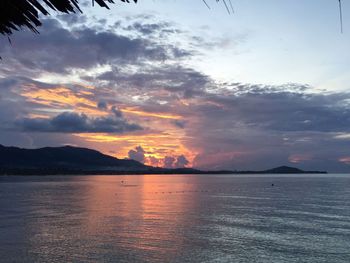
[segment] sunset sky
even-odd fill
[[[194,167],[204,169],[266,169],[281,165],[288,165],[310,170],[327,170],[331,172],[350,172],[350,3],[343,0],[344,34],[340,33],[338,0],[231,0],[236,13],[228,14],[224,5],[208,0],[210,11],[201,0],[139,0],[138,4],[117,3],[108,10],[97,6],[92,8],[89,0],[83,8],[84,14],[68,15],[53,14],[43,19],[40,36],[28,31],[17,32],[11,38],[12,46],[4,35],[0,37],[0,144],[30,148],[50,146],[71,145],[96,149],[119,158],[131,158],[154,166],[175,167]]]

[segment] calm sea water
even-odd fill
[[[279,262],[326,262],[350,262],[350,177],[330,175],[324,176],[249,176],[210,175],[149,175],[145,176],[84,176],[40,177],[0,177],[0,262],[250,262]]]

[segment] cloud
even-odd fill
[[[63,14],[57,15],[57,17],[60,21],[65,23],[69,26],[80,25],[80,26],[83,24],[88,22],[88,18],[86,15],[79,13],[77,13],[73,15],[71,14]],[[45,21],[44,22],[45,24]]]
[[[154,166],[181,167],[192,165],[204,169],[265,169],[283,164],[296,165],[301,168],[337,171],[349,171],[347,160],[349,146],[350,114],[349,106],[350,94],[346,92],[316,93],[306,84],[287,84],[279,86],[250,84],[235,82],[221,83],[194,67],[192,62],[182,58],[191,59],[195,52],[189,48],[174,47],[175,36],[186,34],[171,24],[142,18],[128,22],[119,22],[112,27],[104,20],[101,27],[85,27],[85,16],[73,20],[62,16],[63,22],[51,19],[46,20],[39,36],[24,32],[12,36],[13,47],[5,43],[0,46],[3,63],[0,74],[0,143],[16,144],[20,141],[29,146],[60,143],[76,144],[101,149],[106,152],[118,148],[118,153]],[[196,48],[214,49],[225,44],[236,45],[225,39],[208,43],[205,37],[192,41]],[[88,138],[86,133],[99,133],[99,139]],[[71,134],[84,133],[80,138]],[[75,25],[67,29],[67,23]],[[132,138],[127,136],[134,131]],[[122,133],[127,135],[113,136]]]
[[[343,144],[350,146],[348,141],[339,139],[339,134],[345,134],[350,128],[350,112],[348,108],[349,93],[333,93],[321,94],[311,92],[302,85],[294,89],[291,85],[281,86],[255,86],[240,84],[240,89],[236,90],[226,86],[219,88],[214,92],[206,92],[199,96],[196,103],[190,104],[187,110],[189,114],[186,118],[186,135],[183,139],[185,145],[197,154],[194,160],[194,166],[206,169],[223,169],[265,169],[283,164],[292,165],[296,163],[303,169],[315,169],[339,171],[345,168],[338,163],[338,155],[347,155]]]
[[[350,158],[348,155],[347,157],[343,157],[339,158],[339,162],[343,163],[347,165],[350,165]]]
[[[171,122],[177,127],[183,129],[185,128],[186,122],[182,120],[176,120]]]
[[[129,25],[124,28],[126,31],[137,32],[144,36],[153,36],[155,35],[160,36],[162,35],[171,33],[171,34],[179,32],[179,31],[173,28],[172,29],[172,24],[167,22],[147,23],[140,21],[136,21]]]
[[[112,106],[111,111],[112,109],[112,111],[115,116],[115,117],[120,118],[124,117],[123,116],[123,114],[116,106]]]
[[[182,168],[186,167],[189,163],[189,162],[185,156],[183,155],[179,155],[181,156],[178,156],[174,165],[174,167],[178,168]]]
[[[145,163],[145,153],[144,149],[140,146],[138,146],[134,149],[129,151],[128,156],[129,158],[137,161],[143,163]]]
[[[157,149],[154,151],[146,151],[143,147],[139,146],[136,147],[128,151],[128,155],[129,159],[132,159],[140,162],[146,164],[156,167],[175,168],[182,168],[187,167],[190,163],[186,157],[184,154],[176,156],[176,155],[173,156],[167,155],[163,157],[158,157],[159,155],[169,153],[166,151],[162,151],[162,149]],[[156,157],[153,155],[157,154],[158,156]]]
[[[222,94],[207,95],[205,99],[207,103],[204,105],[199,105],[198,109],[202,112],[214,118],[217,115],[225,119],[235,119],[249,127],[280,131],[311,131],[340,132],[345,131],[350,129],[350,111],[346,106],[346,101],[350,94],[343,93],[322,95],[324,94],[309,94],[285,91],[271,92],[267,89],[262,92],[247,91],[246,93],[237,95],[233,92]],[[225,112],[230,114],[225,116]]]
[[[312,160],[312,156],[308,154],[303,153],[301,154],[294,154],[290,155],[288,161],[289,159],[289,162],[297,164],[300,163],[305,162],[311,160]]]
[[[345,151],[350,145],[346,135],[350,129],[348,102],[350,95],[346,93],[333,93],[319,94],[310,92],[304,85],[267,86],[236,83],[215,86],[210,78],[192,69],[178,68],[173,73],[170,66],[162,69],[149,70],[149,75],[141,73],[120,75],[116,72],[116,78],[105,86],[97,84],[88,88],[77,85],[62,86],[32,81],[28,78],[7,78],[0,81],[3,87],[0,92],[0,115],[2,129],[11,127],[13,132],[24,132],[31,134],[40,132],[51,133],[58,132],[66,134],[81,132],[124,133],[146,129],[150,130],[157,134],[166,134],[169,143],[144,140],[142,136],[132,142],[125,143],[127,156],[130,147],[137,143],[155,148],[164,149],[160,158],[145,157],[144,163],[175,168],[182,163],[175,164],[182,151],[195,167],[206,169],[265,169],[283,164],[297,165],[302,168],[338,171],[344,171],[348,167],[338,159],[349,154]],[[90,110],[93,114],[60,114],[52,117],[53,112],[63,109],[79,112]],[[26,117],[28,113],[43,114],[47,118],[33,117]],[[195,95],[186,97],[183,92],[188,88]],[[175,120],[156,116],[177,116]],[[126,121],[124,115],[133,120],[137,125]],[[197,85],[191,85],[199,79],[204,82]],[[108,85],[115,82],[119,84],[116,88]],[[172,146],[173,139],[176,135],[176,145]],[[15,126],[12,122],[15,116],[16,120]],[[172,147],[177,147],[174,153]]]
[[[107,102],[103,101],[99,101],[97,105],[98,108],[102,110],[107,110],[108,106]]]
[[[174,157],[170,156],[166,156],[164,159],[164,167],[167,168],[174,168],[174,164],[176,160]]]
[[[158,167],[161,166],[161,160],[155,157],[151,156],[150,156],[147,158],[150,165],[154,167]]]
[[[28,132],[32,132],[75,133],[123,133],[135,131],[142,130],[142,127],[136,124],[130,124],[124,119],[113,116],[92,118],[82,113],[81,114],[72,112],[64,112],[52,118],[47,119],[43,118],[26,118],[20,119],[15,122],[16,127],[22,131]]]
[[[167,168],[182,168],[186,167],[189,163],[189,162],[185,156],[183,155],[179,155],[181,156],[165,156],[162,161],[164,167]]]
[[[109,29],[99,29],[95,27],[86,28],[82,25],[74,27],[70,30],[63,26],[61,22],[55,19],[44,19],[40,35],[34,35],[29,32],[23,32],[12,36],[12,46],[1,42],[0,51],[4,60],[6,60],[6,68],[13,72],[20,67],[29,73],[31,71],[33,76],[41,72],[48,72],[64,74],[70,73],[72,69],[88,69],[103,65],[133,65],[151,61],[156,62],[161,62],[191,55],[190,53],[177,47],[141,37],[128,35]],[[84,21],[84,16],[75,23]],[[69,21],[65,17],[65,22]],[[132,27],[136,30],[136,26]]]
[[[205,91],[206,87],[210,86],[213,82],[208,76],[191,68],[175,64],[176,65],[170,65],[164,64],[160,66],[155,66],[149,65],[144,67],[136,72],[126,72],[122,69],[113,69],[110,71],[105,72],[101,74],[94,79],[86,79],[94,82],[98,85],[103,85],[101,81],[105,83],[105,86],[122,88],[126,89],[127,87],[129,93],[138,92],[146,92],[149,94],[153,94],[153,92],[157,94],[156,98],[160,98],[169,99],[169,96],[177,98],[178,94],[185,98],[191,98],[200,95]],[[130,87],[134,87],[131,90]]]

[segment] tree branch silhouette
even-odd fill
[[[63,13],[71,13],[82,12],[80,7],[79,0],[0,0],[0,34],[7,35],[11,35],[14,31],[18,31],[24,28],[28,28],[35,33],[40,33],[36,28],[42,25],[39,15],[50,15],[48,10],[52,10]],[[100,6],[109,9],[108,4],[114,4],[114,1],[120,1],[126,3],[133,2],[137,4],[138,0],[92,0],[92,6],[95,2]],[[221,1],[224,5],[228,13],[234,13],[233,6],[231,0],[215,0],[217,3]],[[341,32],[343,32],[343,22],[341,0],[338,0],[339,2]],[[206,0],[202,0],[206,6],[210,9],[210,7]]]
[[[14,31],[18,31],[23,28],[27,28],[36,33],[40,33],[36,28],[42,25],[39,15],[50,15],[48,10],[52,10],[63,13],[71,13],[82,12],[78,0],[41,0],[43,1],[35,0],[0,0],[0,33],[4,35],[11,35]],[[100,6],[109,9],[108,4],[113,4],[115,0],[93,0],[92,3],[96,2]],[[119,0],[122,2],[133,2],[137,3],[137,0]],[[45,5],[41,4],[44,3]]]

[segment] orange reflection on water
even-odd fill
[[[145,257],[150,262],[172,262],[178,255],[179,251],[183,251],[188,241],[186,235],[197,225],[192,214],[198,212],[198,196],[196,189],[198,183],[195,176],[177,175],[151,175],[143,176],[131,175],[129,176],[91,176],[69,177],[65,180],[57,179],[45,183],[41,187],[42,191],[33,191],[29,199],[29,208],[33,211],[30,217],[26,222],[26,232],[29,236],[28,253],[39,257],[36,262],[77,262],[101,262],[96,257],[103,255],[107,262],[117,262],[121,257],[125,263],[132,253],[133,262],[144,262]]]
[[[157,255],[170,256],[183,244],[183,227],[186,226],[187,215],[193,208],[195,204],[194,191],[194,187],[185,176],[149,175],[145,176],[98,176],[90,178],[89,192],[86,207],[87,214],[86,223],[89,235],[108,235],[118,247],[130,248],[148,251],[149,252],[157,252]],[[177,244],[174,246],[169,246],[168,242],[174,242],[175,239]]]

